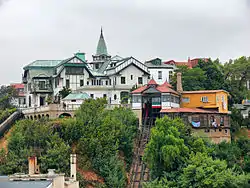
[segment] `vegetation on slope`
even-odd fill
[[[137,126],[137,119],[133,112],[129,109],[121,108],[116,108],[113,110],[105,110],[106,99],[98,99],[96,100],[90,99],[86,101],[76,113],[76,118],[72,119],[60,119],[52,121],[44,120],[37,121],[25,120],[19,121],[14,128],[9,139],[8,148],[8,154],[3,149],[0,153],[0,174],[12,174],[18,172],[28,172],[28,157],[32,155],[38,156],[38,162],[41,168],[41,172],[46,173],[48,169],[55,169],[59,172],[63,172],[69,175],[69,156],[72,151],[78,153],[78,169],[91,170],[104,178],[104,183],[101,187],[125,187],[127,183],[127,177],[126,173],[128,170],[132,161],[132,154],[133,140],[136,134]],[[77,176],[82,179],[81,183],[84,185],[86,182],[80,174]]]
[[[206,142],[200,138],[189,135],[188,127],[186,127],[180,119],[176,119],[172,120],[167,117],[161,119],[157,119],[155,127],[151,129],[151,137],[145,151],[144,159],[148,165],[151,171],[151,177],[154,181],[147,184],[146,187],[155,187],[159,188],[164,187],[232,187],[249,187],[250,175],[249,167],[250,168],[249,158],[250,150],[250,140],[246,138],[242,138],[231,143],[222,142],[221,144],[216,145]]]

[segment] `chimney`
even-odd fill
[[[70,176],[71,178],[76,181],[76,154],[71,154],[70,157],[70,169],[71,167]]]
[[[182,83],[182,74],[183,73],[179,72],[177,74],[177,92],[182,93],[183,92]]]

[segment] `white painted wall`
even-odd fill
[[[131,65],[129,66],[123,70],[121,71],[119,76],[117,76],[117,85],[127,85],[131,86],[131,89],[136,83],[138,86],[138,77],[142,77],[143,79],[143,85],[147,84],[148,80],[148,76],[143,74],[145,73],[133,65]],[[121,84],[121,77],[125,77],[126,79],[126,84]],[[131,74],[133,77],[133,79],[131,79]]]
[[[167,68],[148,68],[148,69],[150,73],[150,78],[153,78],[158,84],[162,84],[167,80],[169,83],[169,72],[172,71],[172,72],[175,70],[165,67]],[[162,71],[162,79],[158,79],[158,71]]]

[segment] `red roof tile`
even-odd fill
[[[140,93],[144,91],[146,89],[147,89],[148,86],[146,85],[144,86],[143,86],[139,88],[138,88],[131,92],[131,93],[135,94],[133,93]]]
[[[170,109],[163,109],[159,112],[164,113],[218,113],[217,111],[213,111],[205,110],[197,108],[172,108]]]
[[[159,86],[172,88],[174,87],[166,81],[161,85]]]
[[[148,83],[147,85],[157,85],[156,81],[153,79],[151,79]]]
[[[10,85],[16,89],[23,88],[24,88],[24,84],[18,83],[16,84],[12,84]]]
[[[159,86],[155,88],[162,93],[173,93],[177,95],[178,95],[180,94],[176,91],[168,87],[164,86]]]

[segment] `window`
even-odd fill
[[[161,80],[162,78],[162,71],[158,71],[158,79]]]
[[[170,95],[163,95],[162,98],[162,102],[170,102]]]
[[[141,96],[134,96],[132,97],[133,103],[141,103]]]
[[[70,88],[70,83],[69,79],[66,79],[66,88]]]
[[[111,79],[109,79],[109,85],[111,85]]]
[[[138,77],[138,84],[143,84],[143,80],[142,77]]]
[[[173,75],[173,71],[169,71],[169,83],[172,79]]]
[[[174,102],[178,104],[179,104],[180,100],[179,102],[179,97],[175,96],[174,97]]]
[[[105,94],[103,94],[103,98],[106,98],[108,96]]]
[[[82,80],[80,80],[80,86],[83,86],[84,85],[84,81]]]
[[[87,81],[87,85],[89,85],[89,81]]]
[[[83,74],[84,70],[84,68],[78,67],[66,67],[66,75],[72,75],[79,74]]]
[[[121,84],[126,84],[125,77],[121,77]]]
[[[190,98],[188,97],[183,97],[182,100],[183,103],[189,103],[190,102]]]
[[[108,81],[106,79],[106,85],[108,85]]]
[[[71,100],[71,102],[76,102],[76,100]]]
[[[208,97],[207,96],[203,96],[202,98],[201,96],[201,101],[205,103],[209,102],[208,101]]]
[[[131,80],[133,80],[133,75],[131,75]]]
[[[46,89],[45,82],[46,81],[39,81],[39,89],[41,90],[45,90]]]
[[[117,100],[117,95],[115,93],[114,98],[114,100]]]
[[[95,64],[95,69],[99,69],[99,64]]]
[[[220,117],[220,126],[224,126],[224,117],[222,117],[224,116]]]
[[[93,98],[94,98],[94,94],[90,94],[90,97]]]
[[[28,91],[31,91],[31,83],[29,83],[28,86]]]

